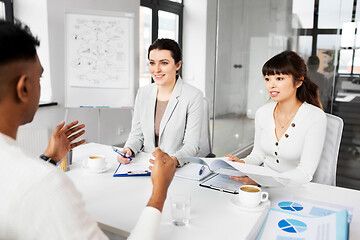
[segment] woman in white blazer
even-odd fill
[[[294,185],[306,183],[311,181],[320,159],[324,144],[326,132],[326,116],[322,109],[318,93],[318,86],[309,78],[306,65],[303,59],[297,53],[290,51],[285,51],[273,57],[265,63],[262,70],[265,80],[265,85],[272,101],[266,104],[257,110],[255,118],[255,131],[254,146],[250,155],[241,160],[231,155],[227,155],[231,160],[248,164],[260,165],[264,163],[264,167],[268,167],[280,173],[281,178],[276,179],[286,185]],[[256,184],[253,180],[247,177],[231,177],[246,184]]]
[[[183,81],[177,74],[181,66],[181,50],[176,42],[170,39],[157,39],[149,48],[148,52],[149,66],[149,70],[154,81],[154,83],[139,89],[136,97],[131,131],[129,136],[122,151],[126,157],[118,156],[118,161],[123,164],[130,163],[128,157],[135,155],[140,151],[153,152],[157,146],[163,151],[168,153],[174,160],[178,161],[178,165],[183,165],[179,158],[187,156],[196,156],[199,149],[200,133],[202,118],[203,95],[199,90]]]

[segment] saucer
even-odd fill
[[[270,206],[270,201],[268,200],[264,202],[260,202],[260,204],[256,207],[252,208],[246,207],[241,204],[239,199],[237,198],[239,197],[235,197],[231,198],[231,203],[232,203],[239,208],[244,211],[253,212],[258,212],[262,211]]]
[[[82,169],[90,173],[102,173],[107,171],[111,168],[112,164],[112,163],[107,162],[105,166],[106,167],[104,167],[101,169],[91,169],[87,167],[85,161],[82,166]]]

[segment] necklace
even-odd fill
[[[279,115],[278,110],[278,105],[276,105],[275,112],[274,111],[275,118],[278,123],[282,129],[286,127],[294,117],[296,115],[298,108],[297,109],[288,119],[288,121],[287,119],[285,123],[283,123],[281,122],[278,116]]]

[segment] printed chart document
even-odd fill
[[[272,198],[270,211],[258,236],[258,239],[278,239],[282,240],[297,239],[327,239],[348,239],[348,228],[357,227],[356,224],[353,224],[352,217],[354,210],[352,207],[337,204],[329,202],[325,202],[299,197],[282,195],[278,195]]]
[[[149,158],[154,159],[154,158],[151,153],[150,153],[141,152],[136,155],[129,164],[120,164],[113,175],[114,177],[129,176],[139,176],[150,175],[151,173],[151,169],[150,171],[149,166],[152,164],[149,162]]]
[[[281,210],[271,208],[263,226],[258,236],[257,240],[265,239],[268,240],[283,240],[298,239],[331,240],[348,240],[348,216],[347,210],[340,211],[321,217],[314,217],[298,215],[292,212]]]
[[[329,215],[337,212],[343,210],[347,210],[348,214],[348,220],[351,224],[354,211],[353,207],[351,207],[344,205],[335,204],[330,202],[326,202],[309,199],[304,198],[300,197],[284,196],[279,195],[272,197],[271,208],[275,209],[282,210],[294,213],[298,215],[314,217],[320,217]]]
[[[259,184],[263,186],[274,187],[278,187],[285,186],[278,180],[282,177],[279,173],[269,168],[248,164],[244,164],[242,163],[229,161],[227,157],[219,158],[203,158],[191,157],[182,158],[183,161],[188,162],[193,162],[201,164],[206,164],[212,172],[218,173],[226,175],[237,176],[248,176]]]

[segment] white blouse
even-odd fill
[[[273,114],[277,102],[270,102],[257,110],[255,117],[255,132],[254,147],[250,155],[243,159],[245,163],[257,165],[264,164],[265,167],[268,167],[278,172],[282,173],[282,178],[278,180],[287,185],[303,184],[311,181],[314,173],[319,163],[324,144],[326,132],[326,114],[319,108],[305,102],[301,105],[285,133],[278,141],[275,132],[275,124]]]

